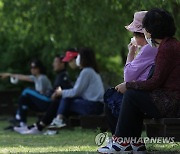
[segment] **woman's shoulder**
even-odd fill
[[[82,75],[86,75],[86,76],[90,75],[97,74],[93,68],[89,67],[84,67],[86,68],[83,68],[80,74]]]
[[[176,38],[172,37],[168,37],[164,39],[163,38],[161,45],[160,46],[161,48],[165,48],[178,47],[180,46],[180,43]]]
[[[83,68],[81,72],[89,73],[90,72],[95,72],[93,68],[89,67],[84,67],[86,68]]]
[[[41,74],[39,77],[40,80],[48,80],[50,79],[46,76],[48,75]]]
[[[159,50],[155,47],[150,46],[152,45],[147,44],[142,47],[143,52],[155,51]]]
[[[152,47],[148,44],[144,45],[141,49],[139,53],[139,55],[146,56],[144,57],[149,56],[156,55],[158,51],[158,49],[154,47]]]
[[[162,40],[165,42],[174,43],[178,43],[179,41],[174,37],[167,37]]]
[[[168,53],[166,52],[169,51],[169,54],[172,54],[177,52],[178,54],[180,51],[180,43],[177,39],[172,37],[168,37],[168,38],[163,39],[160,45],[159,49],[160,51]]]

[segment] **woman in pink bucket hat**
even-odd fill
[[[126,29],[132,32],[136,32],[143,33],[142,21],[144,17],[147,12],[148,11],[139,11],[141,12],[136,12],[134,15],[134,17],[133,22],[129,25],[124,27],[126,28]]]
[[[124,81],[126,82],[139,81],[144,81],[148,79],[149,77],[149,73],[155,62],[155,58],[157,54],[157,50],[156,48],[152,48],[147,42],[144,35],[143,30],[142,22],[144,17],[147,12],[148,11],[145,11],[135,12],[133,22],[129,25],[124,27],[129,31],[132,32],[134,36],[128,46],[128,50],[129,50],[126,62],[124,69]],[[121,106],[122,101],[118,101],[118,107],[117,105],[117,101],[113,103],[105,100],[105,111],[109,125],[112,135],[114,135],[116,131],[116,128],[118,131],[119,127],[117,125],[118,117],[120,112]],[[98,149],[98,152],[103,153],[116,153],[119,148],[120,145],[112,145],[113,139],[110,138],[106,146]],[[142,152],[146,151],[145,145],[144,144],[140,144],[137,146],[129,144],[123,148],[125,152],[132,151],[137,151],[141,150]],[[140,50],[136,56],[136,53],[139,48],[140,46]],[[117,90],[119,85],[117,85],[114,91],[115,91]],[[121,94],[123,99],[123,94],[119,93],[120,96]]]
[[[153,48],[148,44],[146,40],[144,35],[143,30],[142,22],[144,17],[147,12],[148,11],[145,11],[135,12],[133,22],[129,25],[124,27],[129,31],[132,32],[134,36],[128,46],[129,51],[128,54],[126,64],[124,68],[124,80],[125,82],[136,81],[142,81],[147,80],[148,75],[151,69],[155,62],[155,58],[157,54],[157,49],[153,47]],[[140,48],[140,49],[137,55],[136,54],[139,46]]]

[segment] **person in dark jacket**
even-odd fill
[[[46,95],[50,97],[52,96],[54,92],[60,84],[63,88],[64,89],[68,89],[72,87],[72,84],[70,79],[69,78],[68,74],[66,70],[66,64],[61,60],[65,57],[64,56],[56,55],[53,62],[53,71],[56,72],[56,76],[53,84],[53,89],[50,90]]]

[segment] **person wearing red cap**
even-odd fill
[[[72,51],[67,51],[65,56],[62,61],[65,62],[70,62],[71,60],[76,58],[78,54],[78,52]]]
[[[103,102],[104,89],[102,81],[98,71],[94,52],[91,49],[87,48],[82,48],[80,50],[76,60],[76,65],[80,67],[81,71],[79,76],[73,88],[71,89],[66,90],[62,90],[60,86],[56,91],[58,96],[61,96],[62,98],[60,101],[60,105],[59,105],[57,117],[53,120],[51,124],[48,128],[51,129],[56,129],[66,126],[64,119],[64,118],[69,116],[72,112],[73,113],[80,115],[98,114],[102,113],[103,107],[102,101]],[[68,61],[70,66],[71,66],[71,57],[73,57],[77,55],[67,52],[66,57],[62,60],[67,61]]]
[[[63,62],[67,62],[69,64],[70,68],[74,69],[77,68],[76,61],[76,57],[78,56],[78,52],[75,50],[76,51],[72,50],[68,50],[67,52],[66,50],[66,55],[65,56],[62,60]]]

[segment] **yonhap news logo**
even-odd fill
[[[170,144],[175,143],[175,137],[139,137],[141,138],[133,137],[118,137],[117,139],[116,137],[116,142],[120,143],[118,144],[125,143],[145,143],[152,144],[150,143],[157,144]],[[106,140],[107,142],[109,138],[108,135],[108,133],[106,132],[102,133],[100,133],[96,135],[95,140],[95,142],[97,146],[101,146],[101,145],[105,144]]]
[[[96,145],[100,146],[103,145],[108,137],[108,133],[106,132],[102,133],[98,133],[100,134],[96,135],[95,140]]]

